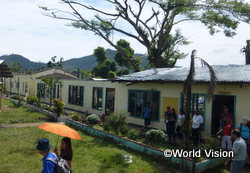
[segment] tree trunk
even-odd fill
[[[191,99],[191,86],[188,86],[187,91],[186,98],[185,113],[184,129],[184,146],[185,148],[189,148],[189,144],[190,130],[190,126],[189,128],[190,122],[190,115]]]
[[[246,42],[247,44],[245,50],[244,49],[245,55],[245,61],[246,65],[250,64],[250,40],[247,40]]]
[[[193,50],[192,53],[191,57],[190,68],[189,73],[184,83],[184,88],[183,90],[184,100],[186,95],[185,113],[184,130],[184,143],[183,143],[186,148],[189,148],[189,143],[190,129],[189,124],[190,126],[190,113],[191,101],[192,85],[194,81],[195,70],[194,61],[195,56],[196,52],[196,50]]]

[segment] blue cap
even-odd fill
[[[49,143],[49,139],[43,138],[38,140],[38,145],[36,147],[37,150],[43,150],[41,151],[49,150],[51,147]]]

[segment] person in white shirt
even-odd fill
[[[200,111],[197,109],[195,112],[194,116],[193,117],[192,133],[193,141],[194,146],[197,146],[199,142],[200,137],[200,133],[203,123],[203,118],[200,114]]]
[[[176,131],[180,139],[181,139],[182,135],[181,129],[181,125],[183,124],[185,117],[185,112],[181,109],[177,118],[178,118],[178,122],[177,126]]]

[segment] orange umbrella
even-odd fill
[[[43,130],[48,131],[61,136],[67,137],[78,140],[82,140],[79,134],[78,133],[78,132],[63,124],[55,123],[45,123],[37,127]]]

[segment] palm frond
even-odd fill
[[[185,81],[184,82],[183,94],[186,95],[187,93],[188,88],[191,87],[191,86],[194,82],[195,69],[194,62],[196,51],[197,50],[193,50],[191,55],[191,59],[189,73]]]
[[[213,97],[214,91],[216,87],[217,83],[217,79],[216,74],[211,65],[208,64],[204,59],[197,57],[196,58],[200,60],[202,67],[207,67],[209,71],[210,77],[210,81],[208,90],[206,96],[208,101],[212,101],[211,100]]]

